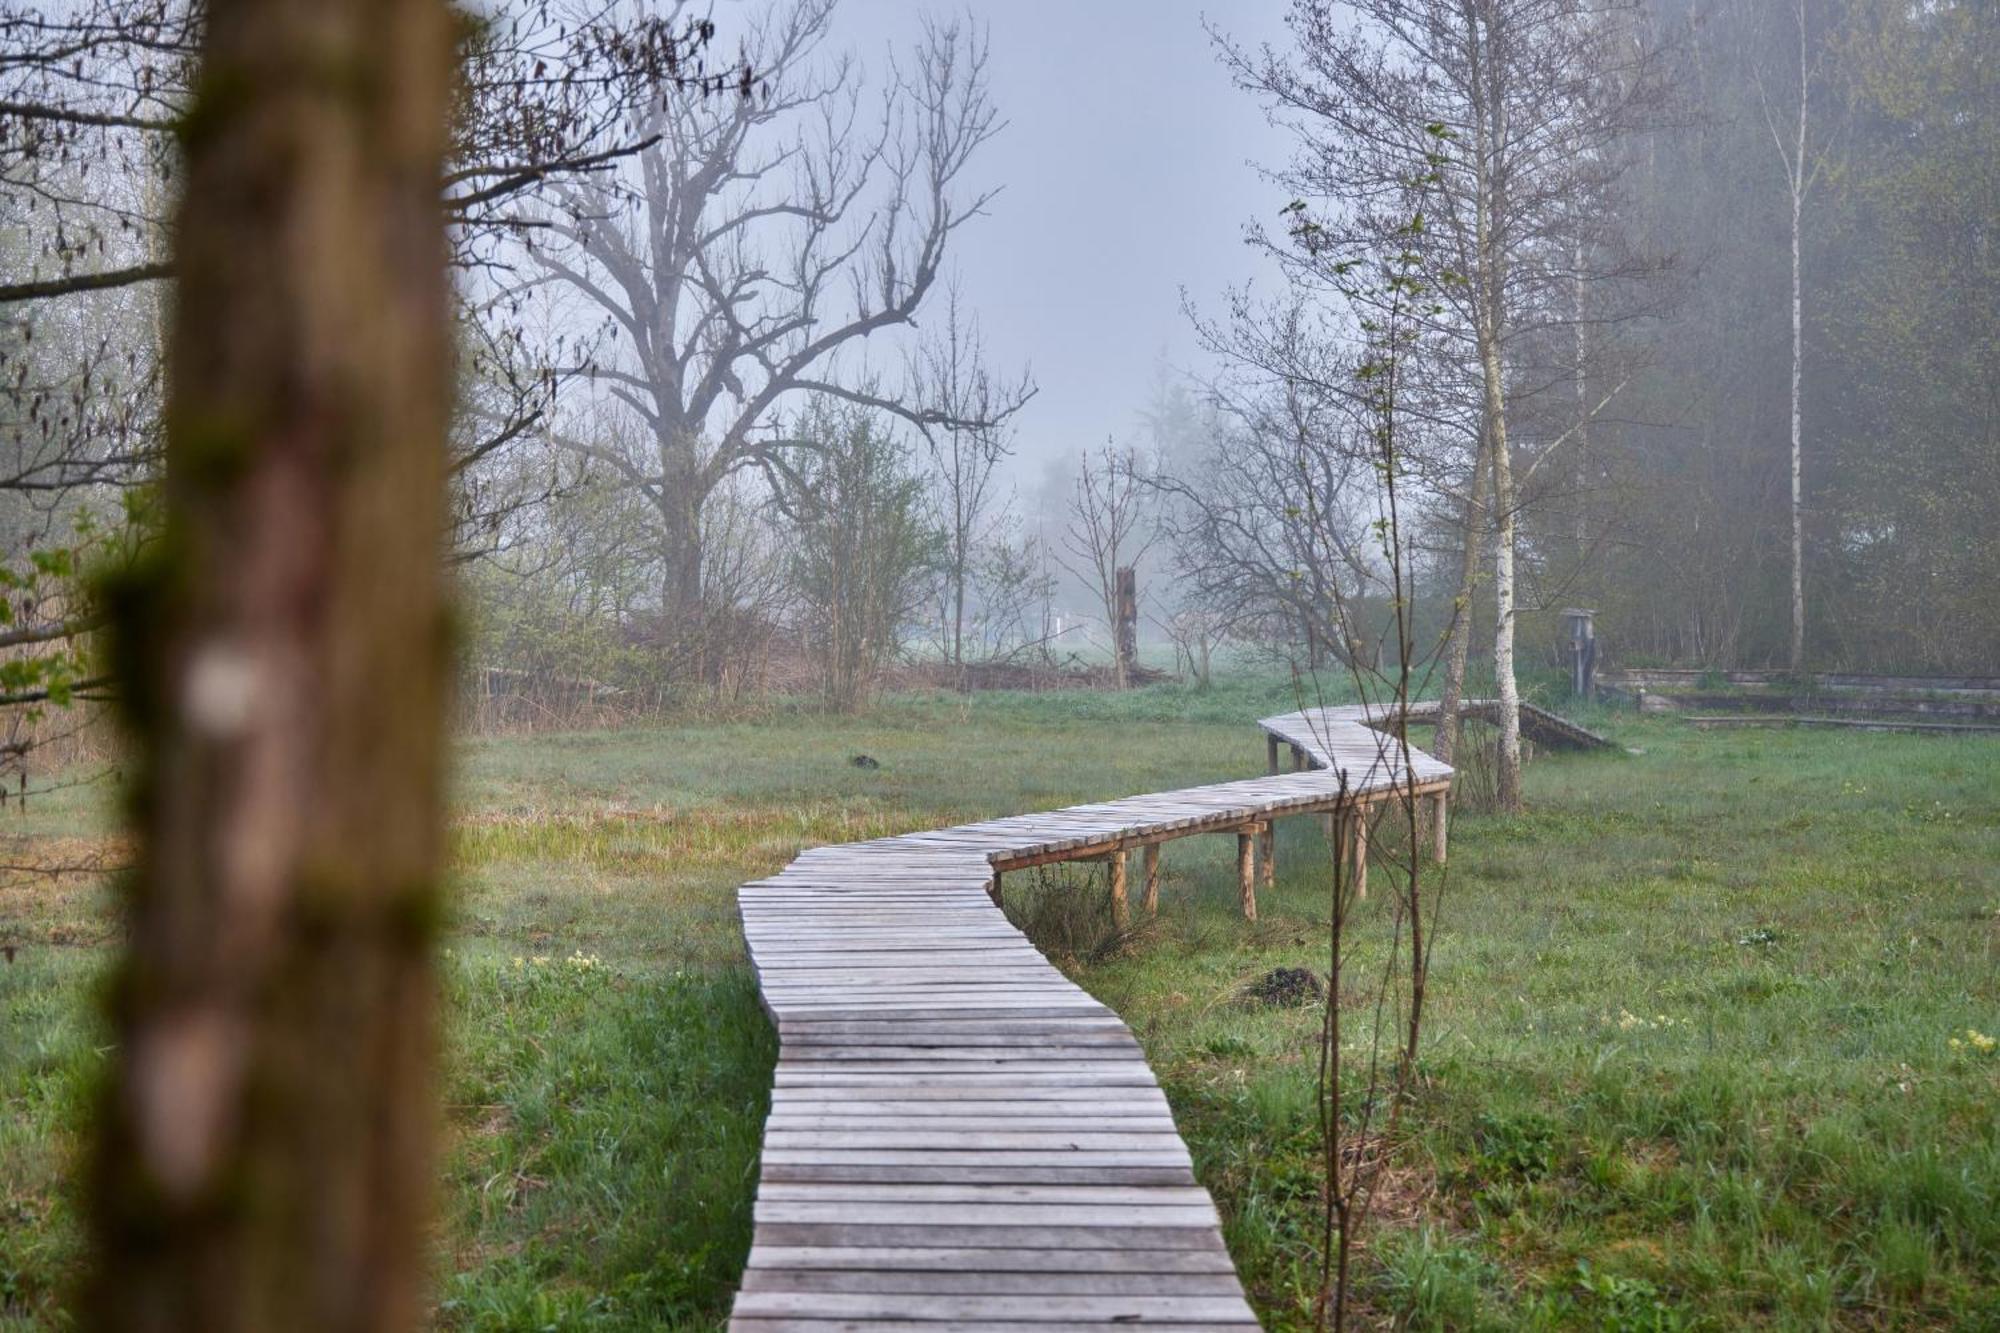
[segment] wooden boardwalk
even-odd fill
[[[1309,814],[1351,817],[1358,806],[1405,789],[1441,796],[1452,771],[1418,750],[1404,770],[1399,743],[1351,707],[1266,718],[1265,733],[1295,748],[1299,771],[807,851],[776,876],[744,886],[739,898],[746,943],[781,1044],[756,1202],[754,1242],[730,1324],[743,1333],[909,1330],[912,1323],[959,1331],[1146,1326],[1184,1330],[1257,1328],[1223,1244],[1218,1218],[1137,1041],[1119,1018],[1048,963],[997,906],[1003,869],[1089,857],[1111,861],[1115,901],[1122,911],[1127,852],[1145,854],[1147,906],[1156,902],[1158,844],[1202,833],[1235,833],[1241,868],[1250,865],[1276,817]],[[1254,914],[1254,881],[1245,868],[1245,908]]]

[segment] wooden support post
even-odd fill
[[[1355,888],[1356,900],[1365,900],[1367,896],[1368,853],[1368,825],[1365,807],[1358,807],[1349,817],[1349,846],[1351,858],[1350,870]]]
[[[1431,799],[1434,803],[1433,814],[1433,844],[1434,858],[1437,864],[1445,865],[1447,857],[1448,827],[1448,793],[1440,792]]]
[[[1257,918],[1255,849],[1257,833],[1253,826],[1238,832],[1237,867],[1243,914],[1246,920],[1254,922]]]
[[[1159,843],[1147,843],[1143,850],[1142,857],[1144,885],[1143,890],[1143,905],[1149,916],[1157,914],[1159,898],[1160,850]]]
[[[1127,891],[1128,885],[1128,853],[1122,848],[1110,856],[1111,876],[1111,902],[1114,926],[1123,930],[1128,920]]]
[[[1261,858],[1260,877],[1264,887],[1270,887],[1274,884],[1276,858],[1275,851],[1275,821],[1265,823],[1262,827],[1259,848]]]
[[[1298,745],[1291,745],[1292,771],[1304,771],[1308,766],[1306,751]]]
[[[1279,764],[1279,754],[1280,742],[1277,736],[1267,733],[1266,737],[1267,751],[1267,766],[1269,774],[1276,774],[1280,771]]]
[[[990,897],[996,906],[1002,906],[1002,871],[994,869],[989,890]]]
[[[1354,888],[1354,898],[1361,899],[1368,897],[1368,821],[1362,817],[1362,807],[1355,807],[1338,815],[1327,815],[1332,827],[1328,833],[1328,841],[1334,845],[1334,858],[1346,882]]]

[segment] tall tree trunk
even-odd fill
[[[965,667],[963,648],[967,569],[966,545],[968,538],[961,527],[957,539],[957,552],[952,573],[953,586],[952,662],[954,667],[955,687],[961,693],[969,692],[969,680]]]
[[[1482,431],[1465,502],[1460,574],[1453,619],[1445,649],[1446,666],[1432,751],[1441,762],[1452,765],[1461,731],[1460,713],[1472,631],[1473,609],[1485,521],[1483,498],[1488,453]],[[1445,860],[1447,829],[1441,819],[1433,824],[1434,856],[1439,861]]]
[[[1805,614],[1803,574],[1802,432],[1802,208],[1807,180],[1805,162],[1808,140],[1810,69],[1807,60],[1806,25],[1802,3],[1799,12],[1799,42],[1800,80],[1797,131],[1791,162],[1791,275],[1790,480],[1790,613],[1789,668],[1796,673],[1804,667]]]
[[[703,558],[702,507],[706,494],[690,448],[685,458],[663,448],[663,481],[655,504],[660,516],[665,567],[662,594],[663,627],[696,680],[708,680]]]
[[[1588,347],[1585,320],[1586,298],[1583,268],[1584,246],[1579,236],[1573,246],[1572,314],[1574,329],[1574,368],[1573,387],[1577,414],[1574,462],[1575,490],[1574,503],[1574,529],[1575,557],[1579,577],[1588,552],[1588,498],[1590,491],[1589,462],[1589,428],[1591,417],[1587,396]]]
[[[168,408],[164,535],[143,570],[106,590],[137,768],[132,807],[138,846],[129,889],[129,950],[113,1000],[118,1056],[93,1169],[91,1323],[110,1330],[344,1330],[413,1328],[422,1316],[432,1173],[433,935],[438,918],[443,703],[448,651],[441,557],[449,339],[439,194],[456,27],[443,0],[209,0],[199,100],[188,119]]]
[[[1509,136],[1503,93],[1499,85],[1502,65],[1494,50],[1504,44],[1503,9],[1466,0],[1464,7],[1472,61],[1476,169],[1475,235],[1478,294],[1475,332],[1482,379],[1482,429],[1492,470],[1492,512],[1494,521],[1496,615],[1493,666],[1500,712],[1496,783],[1497,802],[1502,810],[1518,809],[1520,802],[1520,743],[1517,684],[1514,675],[1516,514],[1507,428],[1502,332],[1506,325],[1506,250],[1503,235],[1507,204],[1502,162]]]
[[[1521,802],[1521,762],[1518,691],[1514,665],[1516,590],[1515,567],[1516,519],[1510,457],[1500,380],[1502,372],[1497,350],[1490,342],[1482,354],[1486,384],[1486,409],[1490,416],[1490,457],[1493,481],[1496,617],[1493,663],[1500,715],[1500,734],[1496,770],[1496,799],[1500,810],[1518,810]]]

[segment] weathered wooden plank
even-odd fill
[[[1240,1293],[1223,1297],[1118,1295],[964,1296],[939,1294],[920,1298],[925,1318],[1041,1322],[1135,1322],[1149,1316],[1181,1322],[1191,1320],[1229,1321],[1249,1315]],[[786,1315],[849,1318],[909,1319],[918,1305],[912,1298],[891,1293],[856,1294],[755,1291],[740,1294],[734,1315],[747,1319]]]
[[[764,1183],[848,1183],[944,1185],[1159,1185],[1163,1188],[1194,1184],[1194,1169],[1187,1163],[1107,1163],[1100,1157],[1064,1157],[1060,1163],[1023,1163],[1016,1155],[987,1163],[939,1160],[935,1155],[901,1163],[856,1160],[852,1155],[836,1161],[763,1161],[761,1178]]]
[[[961,1096],[940,1096],[929,1100],[899,1097],[892,1089],[841,1087],[818,1089],[853,1094],[812,1101],[793,1099],[773,1104],[771,1116],[784,1118],[792,1127],[802,1127],[805,1121],[822,1122],[829,1116],[880,1121],[917,1128],[946,1128],[958,1121],[991,1121],[997,1124],[1036,1119],[1074,1123],[1085,1118],[1111,1128],[1128,1129],[1133,1121],[1167,1122],[1172,1119],[1167,1106],[1151,1100],[1117,1101],[1118,1092],[1138,1089],[1100,1088],[1095,1097],[1038,1100],[1009,1096],[1004,1088],[963,1088]]]
[[[993,1246],[1019,1247],[1025,1237],[1032,1236],[1037,1244],[1063,1249],[1127,1249],[1172,1250],[1226,1254],[1217,1227],[1046,1226],[1035,1230],[942,1224],[861,1224],[765,1223],[758,1227],[757,1240],[775,1246],[865,1246],[888,1248],[906,1245],[978,1248]]]
[[[1197,1186],[1173,1187],[1007,1183],[1003,1184],[855,1183],[830,1183],[766,1182],[758,1191],[758,1201],[782,1200],[815,1201],[837,1200],[939,1202],[1084,1203],[1093,1204],[1133,1203],[1150,1205],[1169,1204],[1211,1207],[1208,1193]]]
[[[992,1150],[1017,1149],[1140,1151],[1182,1151],[1178,1135],[1170,1129],[1162,1132],[1128,1131],[1015,1131],[1005,1132],[961,1131],[914,1126],[900,1131],[802,1130],[780,1127],[766,1131],[765,1142],[769,1150],[842,1149],[874,1148],[908,1150],[927,1148]]]
[[[1021,1132],[1057,1132],[1076,1123],[1075,1119],[1059,1116],[982,1118],[965,1116],[927,1118],[921,1128],[943,1128],[981,1134],[993,1134],[1011,1130]],[[830,1116],[788,1116],[772,1116],[767,1122],[767,1130],[893,1132],[910,1124],[908,1117]],[[1110,1117],[1093,1119],[1091,1123],[1101,1130],[1122,1132],[1175,1133],[1175,1128],[1170,1118],[1162,1115],[1151,1117]]]
[[[910,1315],[888,1319],[815,1319],[809,1316],[777,1315],[755,1319],[731,1315],[729,1329],[741,1329],[746,1333],[933,1333],[1020,1333],[1038,1326],[1015,1319],[927,1319],[913,1324]],[[1138,1317],[1088,1323],[1067,1319],[1055,1327],[1121,1329],[1151,1329],[1156,1333],[1237,1333],[1258,1327],[1255,1323],[1187,1323],[1178,1319],[1151,1319]]]
[[[845,1020],[825,1020],[806,1017],[789,1020],[785,1035],[787,1040],[835,1036],[869,1035],[883,1032],[1005,1036],[1009,1034],[1042,1035],[1053,1033],[1088,1033],[1107,1032],[1125,1035],[1128,1031],[1120,1020],[1107,1014],[1099,1018],[1077,1017],[1054,1020],[1034,1018],[945,1019]]]
[[[945,1018],[824,1019],[808,1014],[786,1018],[784,1039],[803,1043],[878,1039],[883,1038],[928,1040],[953,1038],[1031,1041],[1052,1036],[1081,1041],[1130,1039],[1129,1030],[1102,1015],[1070,1015],[1052,1019],[1032,1011],[1000,1017]]]
[[[991,1092],[997,1090],[1043,1088],[1051,1085],[1082,1088],[1152,1087],[1156,1085],[1145,1065],[1136,1059],[1119,1061],[1003,1062],[846,1061],[837,1063],[782,1060],[773,1075],[778,1086],[893,1086],[913,1089],[926,1086]]]
[[[752,1267],[745,1272],[740,1289],[752,1291],[907,1293],[925,1295],[1090,1295],[1221,1296],[1238,1294],[1240,1287],[1233,1273],[1143,1273],[1030,1271],[1022,1272],[908,1270],[904,1269],[821,1269]]]
[[[1220,1222],[1211,1202],[1197,1205],[1118,1203],[1114,1204],[1048,1203],[929,1202],[915,1199],[814,1201],[759,1198],[755,1211],[757,1223],[814,1223],[844,1225],[944,1225],[1047,1228],[1052,1226],[1192,1229],[1214,1229]]]
[[[1184,1146],[1171,1142],[1173,1135],[1161,1134],[1151,1139],[1138,1134],[1125,1144],[1073,1144],[1051,1135],[1051,1142],[982,1144],[976,1135],[960,1142],[897,1143],[869,1131],[795,1131],[783,1131],[789,1136],[786,1142],[770,1144],[768,1162],[784,1162],[792,1165],[967,1166],[1015,1165],[1097,1167],[1183,1166],[1191,1160]],[[1065,1182],[1044,1180],[1040,1183],[1125,1183],[1129,1182]],[[826,1141],[827,1136],[842,1135],[846,1141]]]

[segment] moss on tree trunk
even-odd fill
[[[129,882],[129,953],[111,999],[120,1042],[93,1175],[94,1266],[87,1317],[103,1328],[232,1330],[406,1328],[421,1318],[431,1182],[434,924],[437,919],[446,626],[440,559],[448,364],[439,181],[452,73],[453,22],[440,0],[210,0],[195,112],[188,118],[169,388],[164,530],[144,567],[109,587],[118,671],[138,756],[130,813],[141,851]]]

